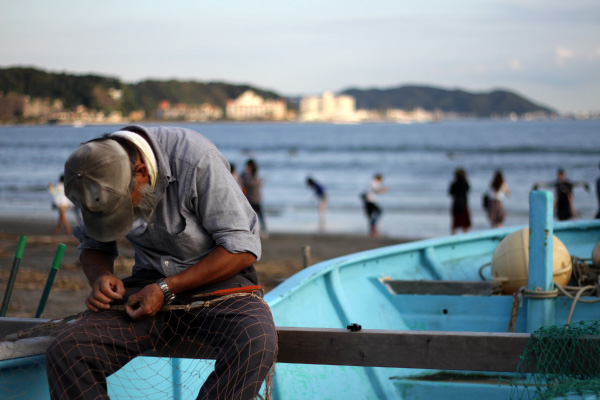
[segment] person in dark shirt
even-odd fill
[[[451,212],[452,218],[451,233],[455,234],[459,228],[462,228],[463,232],[469,232],[471,224],[470,214],[468,206],[468,194],[470,187],[466,177],[466,171],[462,168],[457,168],[455,171],[455,175],[454,180],[451,184],[448,192],[452,198],[452,205]]]
[[[557,179],[555,182],[545,183],[536,183],[534,186],[534,190],[544,187],[553,187],[555,191],[554,210],[557,219],[561,221],[570,220],[576,218],[577,214],[573,200],[573,189],[577,186],[582,186],[589,192],[589,185],[585,182],[572,182],[566,179],[564,169],[560,168],[557,171]]]
[[[320,183],[316,181],[311,177],[306,178],[306,184],[313,190],[317,199],[319,203],[319,230],[325,230],[325,222],[327,202],[326,190],[324,186]]]

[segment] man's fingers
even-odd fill
[[[95,291],[93,291],[90,297],[90,298],[102,303],[109,304],[113,302],[116,298],[114,297],[109,297],[110,293],[106,294],[102,289],[103,288],[99,288],[99,290]]]
[[[101,293],[112,300],[117,300],[122,299],[123,295],[125,292],[123,285],[119,285],[118,283],[110,282],[104,282],[99,288]]]
[[[92,295],[86,299],[86,304],[90,310],[96,312],[102,310],[106,310],[110,308],[110,301],[108,302],[104,302],[99,300]]]
[[[134,320],[139,320],[143,318],[148,314],[144,306],[141,298],[131,297],[129,298],[125,308],[128,315]]]
[[[90,297],[86,298],[85,303],[88,309],[93,312],[97,312],[100,310],[97,308],[90,302]]]

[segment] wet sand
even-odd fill
[[[3,300],[20,235],[28,237],[16,279],[6,317],[34,317],[58,246],[61,242],[67,246],[43,313],[41,318],[60,318],[75,314],[85,309],[84,299],[89,293],[89,286],[78,261],[77,240],[73,237],[64,233],[58,235],[53,233],[53,222],[49,221],[8,217],[0,217],[0,296]],[[263,240],[263,254],[261,260],[255,264],[259,275],[260,282],[267,292],[280,283],[304,267],[306,252],[302,250],[308,245],[310,256],[308,262],[312,264],[351,253],[405,242],[412,239],[385,238],[371,238],[366,235],[314,234],[300,234],[276,233]],[[126,240],[119,243],[120,255],[117,260],[115,269],[118,276],[126,277],[130,272],[133,261],[133,251]]]

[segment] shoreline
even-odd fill
[[[4,295],[12,266],[19,237],[26,236],[26,244],[19,266],[6,317],[34,317],[58,246],[61,242],[67,246],[43,313],[41,318],[62,318],[85,310],[84,300],[89,294],[89,286],[79,264],[77,247],[78,241],[73,236],[62,233],[58,235],[53,233],[54,219],[32,217],[0,216],[0,297]],[[269,237],[262,240],[262,257],[255,264],[261,284],[267,292],[304,267],[304,257],[303,248],[309,245],[310,265],[326,260],[357,252],[411,241],[416,239],[387,237],[371,238],[366,235],[354,234],[316,233],[271,233]],[[115,263],[115,273],[122,277],[129,275],[133,261],[133,250],[125,239],[119,242],[120,254]]]

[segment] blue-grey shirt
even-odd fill
[[[214,144],[201,134],[184,128],[171,127],[146,128],[138,126],[129,126],[120,130],[144,133],[149,140],[158,164],[158,173],[155,191],[161,197],[148,220],[138,219],[126,237],[135,250],[135,262],[133,274],[146,270],[155,270],[166,276],[171,276],[179,273],[198,262],[219,245],[232,253],[250,252],[259,260],[261,251],[257,217],[230,172],[230,165]],[[117,242],[98,242],[88,237],[83,224],[75,230],[75,235],[80,241],[79,250],[96,249],[104,251],[116,257],[118,253]]]

